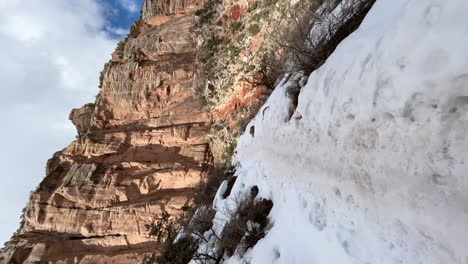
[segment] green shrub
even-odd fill
[[[199,26],[202,26],[206,24],[211,24],[212,21],[216,13],[216,6],[221,1],[217,0],[211,0],[207,2],[206,2],[204,6],[204,8],[197,10],[195,13],[196,16],[199,17]]]
[[[241,51],[242,50],[238,47],[232,44],[228,47],[229,56],[231,61],[233,62],[237,60],[239,55]]]
[[[200,17],[201,16],[205,13],[205,9],[198,9],[200,10],[196,10],[194,14],[196,14],[194,15]]]
[[[100,72],[99,79],[99,86],[98,86],[100,90],[103,86],[104,74],[104,69]]]
[[[258,187],[256,193],[254,192],[254,188],[252,188],[251,197],[238,203],[238,211],[231,220],[231,221],[226,224],[223,230],[220,242],[221,246],[225,251],[228,256],[232,256],[237,248],[241,248],[245,250],[256,245],[256,243],[266,235],[267,227],[269,223],[268,216],[273,206],[272,200],[261,199],[260,201],[253,201],[258,192]]]
[[[163,211],[163,212],[159,220],[155,223],[145,225],[145,227],[149,233],[150,236],[154,236],[156,237],[158,242],[165,241],[169,241],[176,233],[176,225],[174,221],[170,220],[170,215],[167,211]]]
[[[216,52],[218,48],[218,47],[224,40],[225,39],[217,36],[212,36],[211,38],[206,41],[206,47],[211,51]]]
[[[215,12],[214,11],[210,11],[205,13],[204,13],[200,16],[199,23],[201,25],[212,23],[211,22],[214,16]]]
[[[259,22],[263,17],[262,18],[262,13],[258,13],[252,16],[252,21],[257,22]]]
[[[260,32],[260,28],[258,24],[251,24],[253,25],[249,26],[248,30],[251,35],[253,36],[259,33]]]
[[[256,65],[249,65],[244,69],[244,73],[248,73],[254,71],[256,67],[254,66]]]
[[[242,31],[245,27],[241,22],[237,21],[233,23],[230,26],[231,33],[235,34],[237,32]]]
[[[250,13],[251,12],[255,10],[255,8],[256,10],[258,6],[258,2],[257,1],[255,2],[250,5],[249,6],[248,10],[246,11]]]
[[[269,7],[277,3],[279,1],[277,0],[264,0],[263,2],[263,6],[265,7]]]
[[[197,250],[198,246],[198,242],[194,238],[190,237],[182,237],[176,241],[172,240],[167,242],[164,246],[161,255],[153,254],[144,258],[143,263],[146,264],[186,264],[190,261]]]

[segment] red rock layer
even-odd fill
[[[144,7],[143,18],[148,22],[157,15],[184,14],[155,23],[137,22],[127,40],[121,43],[102,73],[102,87],[95,103],[71,111],[70,118],[77,127],[79,137],[62,151],[58,152],[48,161],[45,179],[32,194],[24,215],[25,221],[1,255],[0,263],[140,263],[145,254],[153,251],[158,246],[153,238],[148,237],[145,225],[153,222],[156,216],[165,210],[176,216],[182,207],[190,202],[194,185],[198,184],[211,160],[206,134],[209,129],[209,117],[202,107],[195,91],[196,55],[196,36],[193,32],[195,19],[191,12],[202,5],[202,1],[161,1],[147,0]]]

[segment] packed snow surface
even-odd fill
[[[297,76],[286,76],[240,138],[237,149],[238,178],[229,198],[218,197],[214,204],[218,209],[226,206],[236,194],[247,193],[254,184],[260,188],[259,197],[271,199],[274,205],[269,217],[272,226],[267,235],[245,254],[236,254],[224,263],[280,264],[410,263],[432,264],[468,263],[468,89],[468,0],[378,0],[359,29],[339,45],[334,53],[321,68],[309,76],[307,84],[301,89],[298,105],[290,119],[292,103],[287,91],[298,82]],[[216,221],[224,221],[219,214]]]

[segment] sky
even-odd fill
[[[0,0],[0,113],[1,117],[0,138],[3,142],[0,149],[0,249],[18,227],[21,213],[27,202],[30,193],[44,177],[46,161],[57,151],[62,149],[75,139],[76,131],[68,117],[71,110],[93,101],[98,91],[98,81],[100,72],[114,50],[118,41],[125,37],[134,21],[139,19],[142,0]]]

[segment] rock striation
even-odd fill
[[[101,88],[95,102],[73,110],[69,117],[78,130],[78,138],[64,149],[58,152],[48,161],[44,180],[32,194],[24,213],[24,222],[0,255],[0,263],[140,263],[145,254],[153,251],[159,246],[148,234],[145,225],[152,223],[163,210],[177,216],[182,207],[190,203],[194,186],[200,182],[212,160],[206,135],[210,128],[210,116],[203,108],[196,94],[196,76],[197,36],[194,32],[195,20],[194,11],[203,5],[203,0],[188,0],[166,1],[147,0],[144,5],[141,20],[134,25],[127,39],[121,42],[101,74]]]
[[[155,16],[167,16],[172,15],[189,13],[198,9],[202,8],[205,1],[203,0],[171,0],[167,1],[155,0],[146,0],[143,5],[142,16],[143,19],[148,19]]]

